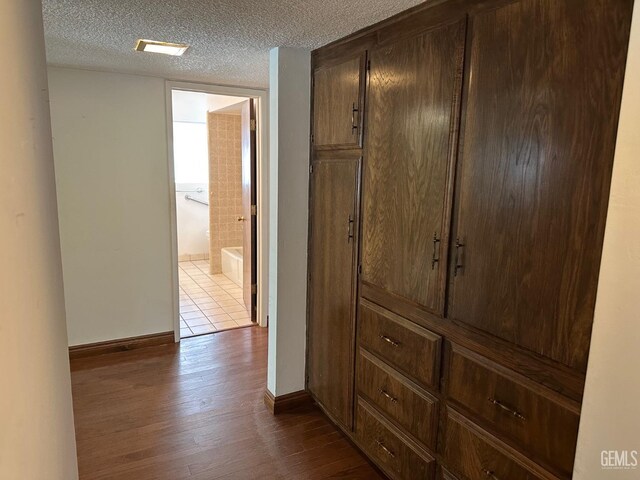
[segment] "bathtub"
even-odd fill
[[[223,274],[239,286],[243,286],[243,247],[227,247],[221,249],[221,256],[222,270]]]

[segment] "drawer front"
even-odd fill
[[[448,469],[470,480],[551,480],[556,478],[513,451],[455,411],[448,408],[444,433],[443,459]]]
[[[394,367],[424,386],[437,390],[439,386],[439,376],[441,337],[421,327],[362,298],[358,333],[360,345],[377,354]]]
[[[434,451],[437,432],[437,414],[438,400],[416,385],[411,385],[407,379],[401,377],[398,373],[368,352],[360,348],[357,367],[357,383],[358,391],[389,417],[405,429],[418,440]]]
[[[356,420],[356,437],[360,445],[368,456],[392,478],[400,480],[430,480],[434,478],[435,460],[425,452],[418,453],[418,448],[410,447],[408,441],[402,439],[400,434],[395,432],[364,400],[360,398],[357,405]]]
[[[538,392],[534,392],[535,384],[529,384],[518,376],[482,357],[461,347],[452,345],[450,357],[447,390],[448,401],[453,401],[487,421],[493,429],[527,452],[530,457],[567,478],[571,478],[579,421],[579,414],[576,408],[556,394],[548,393],[552,398],[546,397],[538,386]]]

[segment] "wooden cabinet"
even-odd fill
[[[607,205],[628,34],[629,1],[602,2],[595,0],[521,0],[473,14],[470,19],[465,111],[458,169],[457,211],[454,237],[460,241],[452,262],[458,261],[457,275],[452,276],[449,304],[449,316],[583,372],[586,367]]]
[[[396,429],[370,405],[366,401],[359,399],[357,405],[357,418],[356,439],[361,446],[393,480],[430,480],[435,478],[435,460],[427,453]]]
[[[633,0],[446,0],[427,3],[313,52],[313,170],[311,208],[308,386],[321,406],[356,444],[392,479],[452,479],[567,480],[572,475],[600,261]],[[353,214],[353,244],[344,244],[345,216]],[[361,225],[358,216],[358,157],[362,163]]]
[[[333,64],[315,69],[313,76],[313,146],[321,149],[332,148],[351,148],[360,146],[362,137],[362,108],[364,85],[365,55],[361,54],[345,59],[340,59]]]
[[[451,159],[454,151],[464,43],[464,21],[429,30],[417,36],[373,49],[369,55],[370,60],[365,135],[365,151],[364,174],[362,280],[416,302],[434,312],[441,312],[443,307],[449,220],[452,168]]]
[[[308,361],[308,388],[334,418],[350,429],[352,424],[355,318],[355,273],[357,256],[360,164],[359,158],[321,160],[314,163],[311,179],[310,243]]]
[[[440,372],[441,337],[363,298],[360,303],[360,312],[358,332],[358,340],[360,345],[425,388],[438,389]]]
[[[446,413],[445,426],[442,452],[448,466],[456,473],[469,480],[484,480],[488,479],[509,480],[558,480],[555,476],[547,472],[520,454],[510,448],[495,437],[482,429],[454,410],[448,409]]]
[[[449,347],[447,393],[448,401],[475,416],[490,428],[528,452],[532,458],[566,478],[571,476],[579,423],[579,408],[577,404],[536,384],[500,365],[457,345]]]

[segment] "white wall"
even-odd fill
[[[287,48],[275,48],[270,51],[270,148],[269,201],[270,210],[269,251],[269,337],[267,386],[270,392],[277,396],[305,389],[306,308],[307,264],[309,132],[310,98],[310,51]]]
[[[176,211],[178,250],[179,261],[191,256],[209,255],[209,239],[206,234],[209,228],[209,208],[205,205],[186,199],[186,195],[207,202],[209,201],[209,173],[208,128],[206,122],[206,108],[199,111],[190,112],[193,119],[202,112],[203,121],[173,122],[174,177],[176,192]],[[188,107],[197,110],[195,102],[185,105],[186,102],[176,102],[176,96],[183,98],[188,95],[196,96],[201,95],[202,105],[206,107],[206,95],[195,92],[173,91],[173,111],[175,115],[177,105],[183,104],[181,108],[183,117],[189,114]],[[194,192],[199,189],[203,192]]]
[[[640,465],[631,470],[603,470],[601,466],[601,451],[640,451],[640,347],[640,134],[640,7],[636,1],[634,13],[612,182],[590,353],[574,471],[574,478],[578,480],[625,479],[640,479]]]
[[[1,387],[0,400],[0,478],[27,480],[72,480],[78,478],[74,431],[58,226],[41,7],[39,1],[3,0],[0,4],[0,60],[0,144],[0,233],[0,344]]]
[[[54,147],[69,344],[76,345],[173,330],[172,277],[169,212],[169,188],[165,104],[165,81],[158,78],[68,69],[49,68],[49,80]]]
[[[207,206],[185,198],[186,195],[207,202],[209,201],[209,187],[208,183],[176,183],[176,206],[177,228],[178,256],[180,261],[190,256],[205,255],[207,259],[209,255],[209,239],[206,234],[209,229],[209,209]],[[196,192],[199,188],[202,192]]]

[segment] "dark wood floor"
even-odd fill
[[[80,480],[99,479],[171,480],[238,479],[378,479],[382,478],[315,406],[275,417],[262,404],[266,378],[267,329],[252,327],[182,340],[180,346],[162,346],[73,360],[71,364]]]

